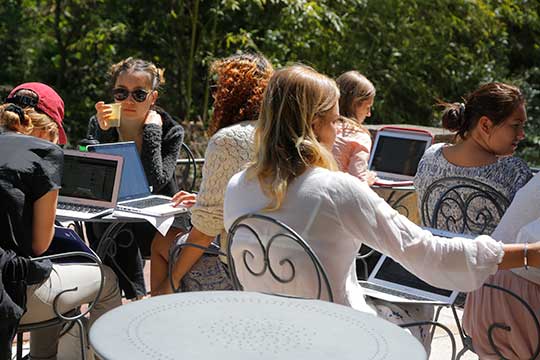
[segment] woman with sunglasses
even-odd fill
[[[99,101],[95,106],[97,114],[90,119],[87,133],[102,143],[125,141],[134,141],[138,148],[145,173],[153,193],[172,196],[179,190],[173,174],[185,131],[168,113],[155,105],[158,97],[158,88],[164,82],[163,71],[150,62],[130,57],[115,64],[111,68],[112,95],[116,103],[121,103],[121,122],[119,127],[111,127],[109,121],[112,111],[111,106]],[[143,264],[139,249],[145,254],[149,254],[151,241],[155,234],[155,228],[147,223],[128,225],[135,235],[139,247],[131,246],[118,252],[115,259],[124,272],[130,279],[125,278],[119,274],[121,288],[129,299],[146,295],[142,266]],[[102,226],[91,226],[90,237],[93,246],[97,246],[98,239],[104,230]],[[121,235],[130,236],[126,231]]]

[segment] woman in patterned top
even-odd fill
[[[193,227],[186,241],[208,247],[217,235],[221,235],[221,239],[226,239],[223,222],[223,205],[224,193],[229,179],[251,159],[255,121],[258,117],[261,100],[268,81],[273,72],[272,64],[260,54],[241,54],[218,60],[211,66],[211,72],[217,76],[217,82],[214,93],[214,113],[209,129],[210,139],[206,152],[201,185],[191,217]],[[171,245],[181,230],[172,228],[165,237],[157,234],[152,246],[151,269],[151,280],[152,296],[172,292],[168,275],[168,256]],[[187,247],[181,253],[173,271],[173,280],[176,285],[199,259],[203,253],[198,249]],[[175,195],[176,203],[193,201],[193,195],[181,192]]]
[[[456,145],[436,144],[428,149],[420,162],[414,182],[420,203],[427,188],[438,179],[446,177],[471,178],[490,185],[511,201],[519,190],[528,182],[532,175],[530,169],[523,160],[511,156],[524,136],[524,126],[527,119],[524,96],[518,88],[507,84],[494,82],[486,84],[464,98],[464,103],[442,103],[445,107],[442,120],[444,128],[456,132],[456,137],[460,140]],[[493,322],[493,316],[504,308],[510,309],[508,295],[499,294],[489,289],[481,288],[467,295],[463,320],[464,328],[472,336],[475,350],[481,359],[494,354],[487,338],[488,328]],[[502,286],[522,294],[531,292],[526,280],[521,279],[509,271],[499,271],[494,275],[489,277],[486,282]],[[516,239],[497,236],[495,239],[508,243]],[[434,200],[433,204],[428,204],[428,214],[433,212]],[[528,347],[519,345],[521,352]],[[523,337],[521,344],[529,338]]]
[[[349,71],[337,77],[336,82],[340,91],[339,110],[341,117],[341,123],[338,128],[335,142],[332,151],[340,170],[349,173],[363,181],[367,181],[370,186],[375,180],[375,173],[368,170],[368,163],[372,142],[371,136],[369,132],[363,125],[366,118],[371,116],[371,111],[376,93],[376,89],[368,79],[357,71]]]
[[[530,169],[523,160],[511,156],[515,151],[519,142],[524,139],[524,126],[527,119],[524,96],[518,88],[507,84],[494,82],[484,85],[464,98],[464,103],[442,103],[445,108],[442,119],[443,128],[456,132],[458,143],[454,145],[444,144],[433,145],[427,150],[419,164],[414,183],[420,202],[428,186],[437,180],[446,177],[472,178],[487,184],[494,188],[511,201],[516,193],[532,176]]]

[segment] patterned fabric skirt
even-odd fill
[[[466,332],[472,337],[474,348],[480,359],[499,359],[489,342],[488,331],[491,324],[498,323],[509,325],[512,331],[506,331],[502,329],[494,329],[493,334],[494,342],[503,356],[508,359],[530,359],[539,343],[540,337],[530,313],[526,309],[519,301],[502,291],[486,287],[482,287],[467,296],[463,318],[463,326]],[[536,313],[536,317],[540,318],[540,285],[536,284],[516,275],[510,271],[502,270],[486,279],[486,283],[496,285],[508,289],[524,299]]]

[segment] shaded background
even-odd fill
[[[540,165],[540,2],[524,0],[328,0],[190,0],[0,0],[0,94],[3,98],[13,86],[26,81],[42,81],[54,87],[66,101],[66,128],[72,146],[84,135],[88,118],[94,113],[93,106],[97,100],[111,101],[108,69],[111,64],[129,56],[140,57],[154,62],[165,69],[166,83],[160,94],[159,103],[187,128],[187,142],[199,157],[203,155],[206,142],[204,131],[211,112],[209,89],[208,65],[214,59],[242,51],[261,51],[278,67],[295,62],[304,62],[333,77],[347,70],[357,69],[373,81],[378,91],[370,123],[401,123],[440,126],[440,115],[434,105],[437,100],[459,101],[461,95],[488,81],[507,81],[519,86],[527,93],[529,122],[527,126],[527,138],[520,146],[518,153],[532,165]]]

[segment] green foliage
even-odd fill
[[[434,105],[438,100],[455,101],[484,82],[496,80],[513,82],[521,86],[527,95],[529,116],[528,135],[519,153],[533,164],[540,164],[540,2],[528,0],[282,0],[130,0],[3,0],[0,10],[0,34],[3,68],[0,74],[0,92],[24,81],[40,81],[52,84],[66,101],[66,122],[72,143],[83,135],[95,101],[110,100],[109,66],[125,57],[134,56],[150,60],[166,69],[166,84],[160,91],[160,104],[180,119],[201,120],[207,124],[212,109],[208,89],[208,66],[214,59],[242,51],[261,51],[278,67],[300,61],[334,77],[349,69],[358,69],[371,79],[378,89],[372,122],[439,125],[439,115]]]

